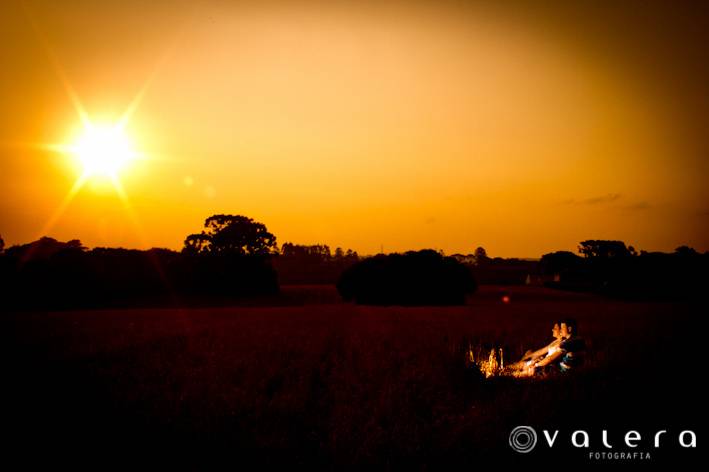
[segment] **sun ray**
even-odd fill
[[[1,145],[11,148],[19,148],[30,149],[60,153],[67,153],[71,152],[71,146],[67,144],[61,143],[26,142],[24,141],[3,141]]]
[[[114,175],[111,180],[118,196],[122,203],[125,212],[133,226],[135,232],[138,236],[141,246],[147,248],[150,246],[143,227],[120,180]],[[157,272],[163,284],[168,291],[172,304],[179,309],[181,305],[179,298],[164,270],[158,258],[149,251],[148,256],[151,263]]]
[[[140,105],[148,89],[149,89],[158,73],[163,66],[173,54],[176,48],[182,33],[179,33],[171,46],[167,47],[163,54],[159,58],[154,65],[150,73],[118,121],[118,126],[123,130],[134,113]]]
[[[23,10],[28,21],[51,65],[53,70],[59,79],[81,121],[84,126],[90,126],[90,121],[88,115],[81,102],[67,75],[62,67],[48,41],[40,29],[38,24],[28,6],[21,2]]]
[[[122,203],[123,207],[139,237],[142,246],[148,246],[144,230],[131,204],[127,194],[121,182],[116,175],[111,176],[111,181],[114,188]]]
[[[140,105],[145,95],[157,72],[158,67],[156,66],[143,85],[136,94],[120,118],[117,125],[122,130],[125,128],[133,114]]]

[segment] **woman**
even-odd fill
[[[535,368],[541,360],[547,358],[552,354],[558,351],[559,347],[563,340],[561,332],[561,327],[559,323],[554,323],[552,330],[552,335],[554,340],[546,346],[535,351],[527,351],[521,360],[513,364],[508,367],[509,373],[514,376],[532,376],[535,372]]]

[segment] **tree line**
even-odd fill
[[[621,241],[613,240],[585,240],[578,245],[578,254],[568,251],[558,251],[542,255],[539,266],[540,275],[547,277],[544,285],[568,290],[587,291],[618,297],[632,299],[697,299],[703,295],[709,283],[709,252],[701,253],[687,246],[679,246],[671,253],[639,251]]]
[[[145,250],[114,248],[85,248],[78,239],[61,242],[47,236],[30,243],[5,248],[0,237],[0,283],[3,293],[0,302],[3,306],[26,309],[107,306],[134,306],[138,304],[227,303],[238,298],[278,295],[280,285],[305,284],[335,284],[343,300],[367,304],[428,305],[435,304],[461,304],[481,284],[528,284],[531,277],[549,287],[597,292],[607,295],[631,298],[671,298],[699,296],[707,282],[709,255],[681,245],[673,254],[638,251],[621,241],[589,240],[579,243],[578,254],[568,251],[558,251],[546,254],[539,260],[506,259],[490,256],[479,246],[472,254],[447,256],[436,250],[409,251],[402,254],[381,254],[363,258],[354,251],[320,244],[302,245],[286,242],[279,249],[276,237],[263,224],[245,216],[218,214],[206,218],[201,232],[187,235],[181,251],[156,248]]]
[[[131,306],[137,304],[181,304],[187,302],[228,302],[236,298],[276,295],[282,283],[334,283],[344,268],[360,260],[356,252],[339,248],[332,255],[327,245],[304,246],[286,242],[279,251],[275,236],[264,225],[246,216],[217,214],[206,219],[202,230],[186,237],[181,251],[158,248],[143,250],[98,247],[89,250],[78,240],[63,242],[45,236],[36,241],[4,248],[4,242],[0,246],[0,286],[4,288],[0,304],[14,308],[58,308],[104,306]]]

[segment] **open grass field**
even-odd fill
[[[4,314],[0,320],[2,336],[2,456],[17,455],[30,464],[41,459],[105,465],[140,459],[199,467],[219,458],[237,466],[253,459],[264,465],[311,465],[322,468],[378,466],[392,468],[436,469],[449,464],[473,465],[492,460],[521,462],[552,459],[545,443],[526,456],[513,452],[508,445],[509,430],[520,424],[560,431],[554,454],[587,461],[588,449],[571,449],[569,436],[574,429],[589,430],[592,450],[602,451],[601,431],[608,428],[610,441],[620,448],[627,429],[637,430],[644,436],[639,449],[651,452],[653,461],[661,461],[677,451],[677,436],[683,428],[701,432],[705,409],[703,307],[680,303],[623,302],[589,295],[531,287],[483,287],[462,307],[370,307],[339,303],[332,287],[286,287],[280,299],[249,306],[177,309],[137,309]],[[588,348],[585,365],[575,373],[538,380],[480,379],[464,366],[462,349],[470,342],[479,347],[503,347],[507,360],[515,360],[526,350],[549,342],[552,322],[570,316],[576,318]],[[660,429],[668,430],[660,450],[653,447],[652,436]],[[510,303],[500,301],[504,290],[510,295]]]

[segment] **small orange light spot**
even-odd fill
[[[508,303],[510,302],[510,296],[506,295],[505,294],[502,298],[502,302],[507,304]]]

